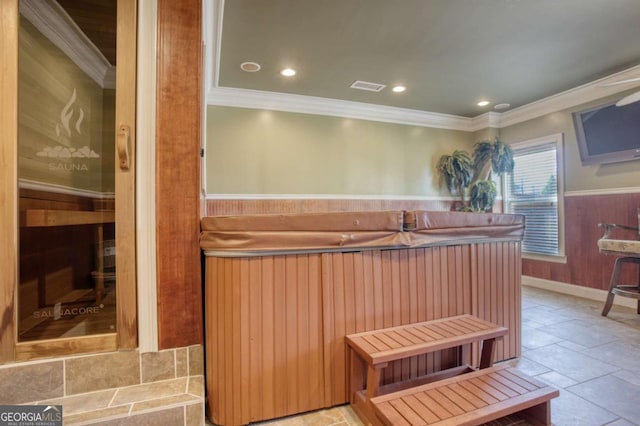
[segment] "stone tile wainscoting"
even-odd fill
[[[204,370],[202,345],[191,346],[148,353],[140,353],[136,350],[35,361],[0,366],[0,404],[32,404],[63,405],[64,425],[110,424],[129,425],[149,425],[154,424],[188,426],[204,425]]]

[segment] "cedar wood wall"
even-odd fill
[[[603,234],[602,230],[598,227],[598,223],[612,223],[638,226],[637,210],[640,206],[640,193],[630,194],[575,196],[564,197],[565,213],[565,251],[567,258],[567,264],[523,259],[522,273],[527,276],[598,289],[608,289],[610,277],[615,257],[602,255],[598,252],[597,241]],[[623,239],[638,239],[638,234],[628,231],[614,231],[613,237]],[[630,268],[624,271],[623,280],[629,283],[637,282],[637,277]]]
[[[158,43],[157,64],[156,185],[158,325],[160,349],[203,343],[203,326],[200,252],[198,243],[200,208],[200,152],[202,104],[201,39],[202,0],[158,0]]]

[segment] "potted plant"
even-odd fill
[[[474,182],[470,187],[470,207],[471,211],[480,212],[485,212],[490,211],[495,203],[497,192],[496,186],[494,181],[489,179],[490,180],[479,180]]]
[[[464,206],[465,200],[465,190],[470,183],[473,175],[474,165],[472,160],[468,153],[464,151],[456,150],[450,155],[444,155],[440,157],[436,167],[443,181],[452,195],[459,195]]]
[[[474,164],[474,176],[473,181],[480,180],[486,180],[490,178],[492,171],[500,176],[505,173],[512,173],[514,166],[513,152],[510,147],[496,138],[494,142],[482,141],[475,144],[473,156]]]
[[[496,138],[494,142],[486,141],[477,142],[474,146],[473,159],[464,151],[456,151],[451,155],[443,155],[438,162],[437,169],[452,195],[460,195],[463,205],[462,210],[484,212],[489,211],[493,208],[497,194],[497,189],[495,183],[491,178],[492,172],[500,176],[513,171],[514,165],[513,153],[510,147]],[[469,206],[465,202],[465,188],[469,188]]]
[[[470,195],[470,201],[471,209],[475,211],[489,211],[493,208],[497,194],[496,184],[492,179],[492,172],[500,176],[506,173],[512,173],[514,166],[513,152],[510,147],[496,138],[494,142],[482,141],[475,144],[473,156],[474,162],[474,177],[472,181]]]

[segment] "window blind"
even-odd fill
[[[505,210],[510,213],[523,214],[526,218],[526,224],[522,248],[524,252],[529,253],[555,255],[559,255],[558,206],[558,168],[555,142],[538,144],[514,150],[514,171],[506,178],[506,201]]]

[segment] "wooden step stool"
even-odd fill
[[[370,401],[377,420],[385,425],[402,426],[416,425],[461,426],[475,426],[513,414],[518,413],[534,425],[551,425],[550,414],[550,400],[558,396],[559,391],[503,364],[498,366],[485,369],[374,398]]]
[[[350,401],[354,410],[365,423],[370,422],[379,424],[373,410],[370,399],[379,395],[457,375],[475,370],[469,366],[463,366],[431,374],[421,378],[380,387],[381,370],[387,366],[389,362],[478,342],[482,342],[482,349],[479,366],[481,369],[491,367],[493,358],[495,338],[504,336],[508,329],[471,315],[461,315],[452,317],[354,334],[346,336],[346,341],[350,350]],[[363,390],[363,374],[366,370],[366,390]]]

